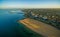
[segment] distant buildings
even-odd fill
[[[53,24],[54,22],[54,26],[58,27],[56,26],[59,25],[60,26],[60,9],[26,9],[22,11],[26,12],[25,13],[25,15],[27,18],[31,18],[42,21],[43,20],[45,23],[47,20],[48,23]],[[46,21],[44,21],[44,20],[45,20]],[[55,26],[55,24],[56,24],[56,25]],[[59,28],[60,28],[60,27],[59,27]]]

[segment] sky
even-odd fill
[[[60,8],[60,0],[0,0],[0,8]]]

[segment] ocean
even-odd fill
[[[20,20],[21,20],[25,18],[24,14],[25,13],[18,9],[0,9],[0,37],[35,37],[33,36],[38,37],[34,35],[37,35],[31,31],[28,31],[27,28],[25,28],[23,24],[17,22]]]
[[[23,19],[24,18],[24,14],[18,14],[19,12],[18,11],[14,10],[15,11],[17,12],[10,12],[12,11],[13,11],[13,10],[9,9],[11,10],[7,9],[0,9],[0,36],[7,36],[11,37],[12,35],[12,37],[17,35],[17,28],[18,24],[17,21]],[[21,11],[20,13],[22,13]]]

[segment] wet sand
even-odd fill
[[[41,22],[33,19],[27,18],[23,20],[19,20],[19,22],[23,23],[24,25],[35,32],[39,34],[41,34],[46,37],[60,37],[60,30],[59,30],[52,26]]]

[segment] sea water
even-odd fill
[[[17,12],[17,11],[13,13],[14,12],[10,12],[13,10],[4,9],[0,9],[0,36],[3,37],[1,36],[13,37],[18,35],[17,31],[18,33],[17,28],[18,24],[17,21],[23,19],[24,18],[24,14],[17,14],[20,12]],[[21,11],[20,13],[22,13]],[[22,26],[21,25],[21,27],[22,27]]]
[[[35,36],[36,34],[31,31],[26,30],[24,26],[23,25],[23,24],[17,22],[20,20],[24,19],[25,18],[24,14],[25,13],[20,10],[18,10],[12,9],[14,10],[8,9],[0,9],[0,37],[35,37],[33,36],[37,37]]]

